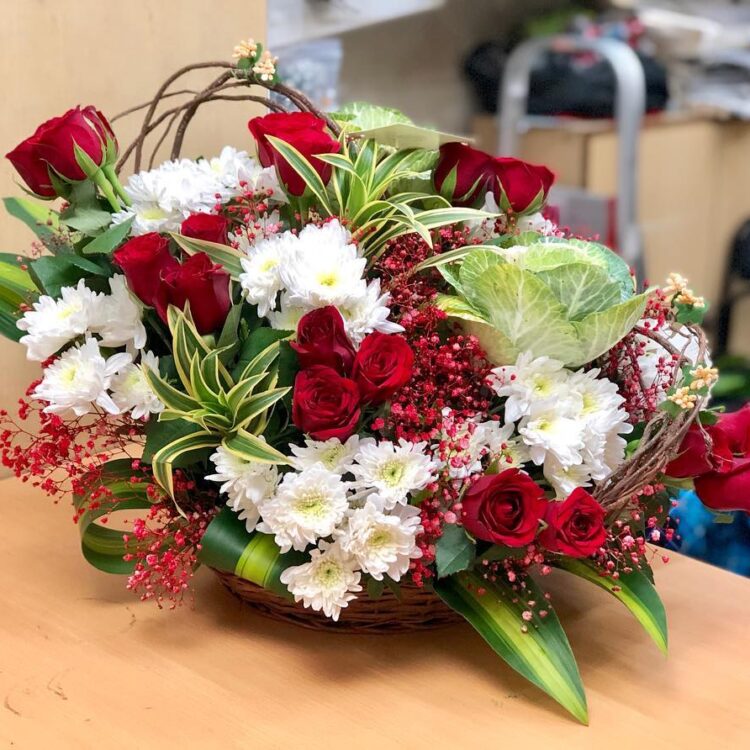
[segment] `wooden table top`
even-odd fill
[[[227,594],[206,569],[197,574],[195,606],[164,612],[124,591],[123,581],[91,569],[81,557],[69,507],[53,504],[38,492],[11,479],[0,481],[3,522],[0,526],[0,589],[4,598],[0,620],[0,745],[4,748],[168,748],[172,747],[259,750],[296,747],[341,748],[463,748],[467,747],[572,748],[653,745],[680,748],[750,748],[750,581],[674,554],[667,566],[657,565],[657,580],[670,620],[670,657],[665,660],[626,610],[608,594],[561,573],[552,583],[553,600],[571,640],[587,690],[591,726],[581,727],[551,700],[504,665],[466,624],[420,635],[360,636],[314,633],[262,618]]]

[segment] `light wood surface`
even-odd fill
[[[254,750],[301,747],[363,748],[609,748],[651,746],[671,748],[747,748],[750,735],[750,581],[676,555],[667,566],[657,565],[658,585],[669,612],[671,655],[665,660],[621,605],[605,593],[561,574],[551,582],[554,600],[578,658],[589,701],[591,726],[581,727],[548,698],[505,666],[467,625],[416,635],[356,636],[314,633],[263,619],[223,591],[208,570],[197,574],[195,604],[170,613],[138,601],[123,589],[123,581],[90,569],[80,556],[70,509],[9,478],[0,482],[4,521],[0,527],[0,590],[3,594],[0,634],[0,747],[29,749],[212,748]]]

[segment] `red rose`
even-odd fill
[[[439,151],[439,158],[434,171],[433,180],[436,190],[458,206],[470,206],[482,200],[488,191],[496,191],[495,159],[490,155],[465,144],[452,142],[441,145]]]
[[[433,174],[433,180],[437,190],[456,205],[468,206],[479,203],[487,192],[492,191],[496,200],[503,207],[519,214],[540,210],[554,180],[554,174],[544,166],[535,165],[510,157],[496,157],[463,144],[454,142],[441,145],[439,159]]]
[[[316,440],[326,440],[330,438],[337,438],[344,441],[354,433],[360,416],[359,401],[359,392],[355,382],[338,374],[334,369],[321,365],[316,365],[298,373],[295,380],[293,396],[292,418],[295,425]]]
[[[546,198],[554,180],[554,174],[545,166],[531,164],[511,157],[500,157],[495,160],[496,164],[496,175],[502,192],[510,208],[517,214],[521,214],[540,209]],[[497,191],[496,198],[500,201]]]
[[[331,174],[331,166],[314,157],[319,154],[337,153],[340,149],[340,143],[328,134],[325,121],[309,113],[302,112],[274,113],[251,119],[248,126],[257,144],[259,160],[264,167],[275,166],[279,174],[279,178],[291,195],[298,196],[302,195],[305,189],[305,182],[280,154],[273,147],[267,136],[275,137],[291,145],[305,157],[318,174],[323,182],[327,184]]]
[[[664,473],[670,477],[679,478],[695,477],[711,471],[724,471],[730,469],[733,458],[727,435],[720,426],[703,426],[693,423],[684,437],[677,456],[664,468]],[[710,453],[707,439],[711,444]]]
[[[98,167],[115,161],[117,153],[117,143],[113,132],[106,118],[93,106],[79,107],[69,110],[62,116],[53,118],[40,125],[33,134],[6,155],[31,190],[41,197],[53,197],[57,194],[49,175],[50,166],[61,179],[69,181],[81,181],[87,177],[74,154],[76,144]]]
[[[167,321],[167,308],[169,303],[183,310],[187,301],[190,305],[190,310],[197,329],[201,334],[213,332],[223,324],[231,306],[229,290],[229,274],[219,265],[214,265],[206,253],[198,253],[191,256],[182,264],[169,269],[161,275],[163,280],[156,306],[159,313],[163,320]]]
[[[290,346],[296,351],[302,369],[318,365],[325,365],[334,369],[340,374],[348,375],[351,371],[356,351],[346,333],[342,316],[335,306],[328,306],[311,311],[300,319],[297,328],[297,341]]]
[[[165,274],[179,267],[179,262],[169,253],[169,241],[157,233],[148,233],[129,240],[113,253],[113,257],[116,264],[123,270],[129,286],[138,298],[148,306],[157,307],[161,296],[162,280]]]
[[[228,228],[229,224],[226,218],[215,214],[201,213],[194,213],[182,222],[180,232],[184,236],[196,239],[203,240],[225,245],[228,245]]]
[[[745,455],[750,451],[750,404],[746,404],[743,408],[734,412],[721,414],[718,418],[718,426],[726,436],[731,453]]]
[[[728,471],[722,473],[716,472],[710,472],[696,478],[694,483],[696,492],[701,501],[709,508],[716,511],[725,511],[742,510],[750,514],[750,457],[735,459]]]
[[[537,533],[540,521],[548,504],[540,487],[527,475],[514,468],[505,470],[495,475],[485,475],[469,488],[462,500],[463,511],[462,522],[467,531],[477,539],[513,547],[525,546],[533,541]]]
[[[365,337],[355,357],[352,372],[352,377],[359,387],[363,402],[377,404],[387,400],[411,379],[414,357],[410,347],[403,336],[376,332]]]
[[[604,526],[605,510],[584,488],[576,488],[565,500],[548,503],[547,512],[545,519],[548,525],[540,535],[540,543],[549,551],[560,553],[573,557],[586,557],[595,553],[606,541],[606,530]]]

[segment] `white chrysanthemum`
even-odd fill
[[[524,442],[528,446],[531,459],[536,465],[542,465],[548,454],[555,456],[562,466],[567,467],[582,463],[581,451],[584,447],[584,423],[573,416],[581,407],[569,397],[553,402],[541,402],[532,408],[531,413],[522,419],[518,430]]]
[[[96,405],[111,414],[118,414],[120,410],[107,392],[114,375],[131,362],[131,355],[124,353],[116,354],[105,360],[100,351],[98,341],[88,338],[84,344],[66,350],[55,362],[45,369],[43,379],[34,392],[34,397],[39,400],[48,402],[44,412],[59,414],[73,413],[77,416],[82,416],[93,411]]]
[[[557,498],[565,498],[577,487],[589,486],[590,482],[589,468],[584,464],[574,464],[566,467],[551,454],[546,456],[544,463],[543,472],[545,477],[555,491]]]
[[[31,360],[42,361],[53,355],[63,346],[78,336],[86,332],[92,312],[97,303],[98,295],[86,287],[82,278],[76,287],[62,287],[59,300],[43,294],[33,305],[33,309],[25,313],[16,326],[27,333],[19,341],[27,347],[27,358]]]
[[[97,296],[96,302],[91,308],[88,330],[100,334],[102,346],[113,347],[126,346],[130,349],[140,350],[146,345],[146,330],[142,320],[142,309],[140,304],[130,291],[124,275],[116,274],[109,280],[110,294]]]
[[[152,390],[144,374],[144,366],[157,373],[159,372],[159,359],[153,353],[144,351],[141,355],[140,365],[129,363],[115,374],[112,378],[110,386],[112,398],[121,413],[130,412],[133,419],[145,419],[151,414],[161,413],[164,409],[164,405]]]
[[[336,536],[345,552],[354,556],[360,568],[377,580],[382,580],[385,574],[396,582],[408,571],[410,560],[421,557],[422,553],[415,540],[417,535],[422,530],[419,509],[413,506],[398,506],[389,514],[382,513],[377,502],[369,499],[364,506],[351,512],[348,517],[346,525],[336,532]]]
[[[390,310],[388,306],[390,296],[387,292],[381,294],[380,279],[373,279],[367,286],[364,294],[359,297],[353,297],[348,304],[339,307],[349,338],[358,346],[366,335],[375,331],[388,334],[399,333],[404,330],[402,326],[389,320]]]
[[[321,464],[317,464],[299,473],[293,472],[285,474],[274,496],[262,506],[262,522],[257,526],[260,531],[274,535],[276,543],[284,553],[292,549],[303,550],[310,544],[314,544],[319,538],[329,536],[341,521],[348,507],[347,486],[338,475],[329,471]]]
[[[318,441],[306,438],[304,446],[289,445],[291,450],[295,457],[293,462],[296,469],[303,470],[311,467],[317,463],[321,463],[329,472],[341,475],[351,471],[354,462],[354,458],[362,445],[376,442],[371,438],[360,439],[359,435],[351,435],[344,444],[337,438],[331,438],[325,441]]]
[[[280,579],[294,597],[296,602],[302,602],[305,607],[309,607],[316,611],[322,610],[326,616],[338,621],[341,609],[346,607],[350,601],[356,598],[356,593],[363,591],[360,582],[361,574],[357,569],[355,559],[344,552],[338,544],[329,544],[321,541],[319,548],[311,551],[311,562],[287,568],[281,575]]]
[[[553,401],[564,395],[566,390],[565,384],[568,372],[564,368],[563,363],[545,356],[534,358],[530,351],[520,354],[515,365],[502,366],[492,370],[491,386],[498,396],[507,398],[505,406],[505,422],[514,422],[521,418],[530,414],[533,405],[539,402]]]
[[[261,462],[244,460],[220,445],[210,458],[215,467],[215,473],[205,476],[208,480],[222,483],[219,491],[227,495],[226,504],[245,522],[248,532],[253,532],[260,519],[260,512],[266,501],[272,497],[278,481],[278,471],[275,465]]]
[[[246,246],[245,251],[246,256],[241,259],[243,271],[239,277],[244,295],[248,302],[258,306],[258,314],[263,317],[276,308],[276,299],[283,286],[280,273],[282,267],[287,263],[296,239],[291,233],[286,232]]]
[[[300,319],[308,312],[305,308],[294,306],[289,303],[288,296],[284,291],[280,296],[279,310],[275,311],[271,311],[267,314],[267,318],[271,327],[278,330],[296,331]]]
[[[388,441],[362,444],[355,458],[356,462],[352,469],[358,488],[375,490],[382,500],[386,509],[392,508],[398,503],[405,503],[409,492],[417,491],[425,488],[433,479],[433,472],[438,466],[426,453],[426,442],[412,443],[400,438],[398,445]]]
[[[217,191],[221,196],[223,202],[238,195],[243,188],[254,192],[261,191],[273,191],[272,199],[278,202],[285,201],[285,196],[279,185],[274,167],[264,168],[253,158],[245,152],[230,146],[225,146],[217,157],[198,160],[197,165],[200,170],[205,172],[218,183],[219,187]]]
[[[496,433],[492,432],[492,438],[488,443],[490,455],[500,471],[510,468],[520,468],[531,459],[528,448],[523,442],[521,438],[515,431],[515,424],[506,422]]]
[[[292,305],[310,309],[331,305],[343,308],[366,295],[367,289],[366,283],[362,278],[367,261],[360,256],[355,245],[351,244],[349,234],[336,219],[321,226],[307,225],[290,246],[289,251],[279,269],[282,284],[289,294],[289,300]]]
[[[558,230],[556,225],[550,220],[545,218],[541,212],[537,212],[532,214],[519,216],[516,222],[517,229],[522,232],[529,231],[537,232],[547,236],[556,234]]]

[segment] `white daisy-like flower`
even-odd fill
[[[535,358],[529,351],[520,354],[515,365],[502,366],[492,370],[490,385],[499,397],[508,397],[505,406],[505,422],[514,422],[523,417],[529,415],[534,404],[540,402],[554,401],[565,394],[568,371],[564,368],[563,363],[545,356]]]
[[[269,321],[270,327],[280,330],[296,331],[300,320],[308,311],[304,308],[290,305],[287,292],[282,292],[279,305],[279,310],[275,311],[270,311],[266,316]]]
[[[141,353],[140,365],[129,363],[115,374],[112,378],[110,386],[112,399],[121,413],[130,412],[133,419],[146,419],[151,414],[161,413],[164,409],[164,405],[152,390],[144,374],[144,366],[153,371],[159,373],[159,358],[152,353],[145,351]]]
[[[582,463],[581,451],[584,447],[584,423],[573,416],[580,408],[578,403],[571,403],[572,399],[565,398],[554,402],[541,402],[533,407],[530,414],[522,419],[518,430],[524,442],[528,446],[531,459],[536,465],[542,465],[548,454],[554,455],[564,468]]]
[[[360,439],[356,434],[350,437],[343,443],[337,438],[331,438],[325,441],[318,441],[306,438],[304,446],[289,445],[291,450],[295,457],[293,462],[296,469],[303,470],[311,467],[317,463],[321,463],[329,472],[341,475],[351,471],[354,462],[354,458],[362,445],[376,442],[371,438]]]
[[[397,504],[406,502],[408,493],[424,489],[434,478],[434,471],[438,465],[426,453],[426,442],[412,443],[400,438],[398,445],[388,441],[362,444],[355,458],[356,464],[351,468],[356,480],[355,487],[374,490],[383,501],[385,509],[391,509]]]
[[[543,472],[545,477],[555,491],[557,498],[566,498],[577,487],[585,487],[590,485],[590,475],[588,467],[584,464],[575,464],[565,467],[554,455],[550,454],[545,457]]]
[[[110,295],[99,295],[91,309],[91,313],[88,327],[89,331],[99,334],[103,346],[112,347],[126,346],[130,349],[140,350],[146,345],[146,330],[142,320],[142,307],[130,291],[124,275],[116,274],[109,281]]]
[[[390,310],[388,304],[390,297],[389,293],[381,293],[380,279],[373,279],[367,286],[364,294],[360,297],[353,297],[346,305],[339,307],[348,336],[353,342],[355,346],[359,345],[366,335],[375,331],[388,334],[399,333],[404,330],[402,326],[389,320]]]
[[[290,304],[310,310],[329,305],[345,308],[354,300],[364,297],[368,288],[362,277],[366,266],[366,260],[360,256],[355,245],[350,242],[350,235],[340,224],[338,220],[333,220],[321,226],[307,225],[289,246],[289,251],[279,269],[280,278],[289,295]]]
[[[382,580],[385,574],[396,582],[408,571],[411,560],[421,557],[421,551],[416,542],[416,536],[422,531],[419,509],[413,506],[397,506],[390,514],[386,514],[379,508],[381,504],[370,498],[362,507],[351,512],[348,516],[346,525],[339,530],[335,534],[343,550],[355,558],[359,567],[377,580]]]
[[[72,413],[76,416],[82,416],[93,411],[96,405],[112,415],[120,413],[118,406],[107,392],[114,375],[131,362],[131,355],[126,353],[116,354],[105,360],[100,351],[98,341],[88,338],[84,344],[68,349],[53,363],[45,369],[42,381],[34,390],[34,398],[49,403],[43,410],[48,413],[59,414]]]
[[[243,270],[239,277],[245,298],[250,303],[258,306],[258,314],[263,317],[276,308],[277,295],[282,290],[283,285],[280,274],[281,269],[287,262],[296,238],[289,231],[243,247],[244,243],[240,243],[240,248],[247,255],[240,260]]]
[[[207,480],[222,483],[218,491],[227,495],[226,504],[245,522],[248,532],[254,531],[260,519],[260,512],[264,504],[273,496],[278,480],[278,471],[275,465],[261,462],[244,460],[220,445],[210,458],[215,468],[215,473],[206,476]]]
[[[556,225],[550,220],[545,218],[541,212],[537,212],[532,214],[519,216],[516,222],[517,229],[522,232],[527,231],[533,231],[547,236],[556,234],[558,230]]]
[[[197,164],[198,168],[207,173],[210,177],[218,182],[219,189],[217,191],[221,196],[223,202],[238,195],[243,188],[255,192],[262,191],[271,191],[273,200],[277,202],[286,201],[286,196],[280,188],[275,169],[271,167],[265,168],[261,166],[257,160],[251,157],[245,152],[230,146],[225,146],[218,156],[208,159],[198,159]]]
[[[310,554],[310,562],[288,568],[281,574],[280,579],[297,601],[316,611],[323,611],[325,615],[336,621],[339,617],[341,609],[346,607],[363,588],[360,584],[361,574],[357,569],[356,560],[351,556],[345,553],[337,543],[331,544],[321,541],[318,549],[313,549]]]
[[[487,442],[491,458],[495,461],[500,471],[510,468],[520,468],[531,460],[528,447],[524,443],[522,439],[515,431],[515,425],[511,423],[506,423],[496,431],[492,433],[492,439]]]
[[[27,356],[28,360],[44,361],[73,339],[85,333],[88,327],[92,312],[97,305],[99,295],[87,288],[82,278],[76,287],[62,287],[59,300],[43,294],[34,304],[33,309],[25,313],[16,326],[27,333],[19,341],[27,347]]]
[[[292,472],[285,474],[273,497],[264,503],[262,509],[262,521],[257,528],[262,532],[274,535],[276,543],[284,553],[292,549],[303,550],[310,544],[314,544],[319,538],[329,536],[342,520],[349,506],[347,499],[347,485],[340,476],[329,471],[321,464],[316,464],[300,473]]]

